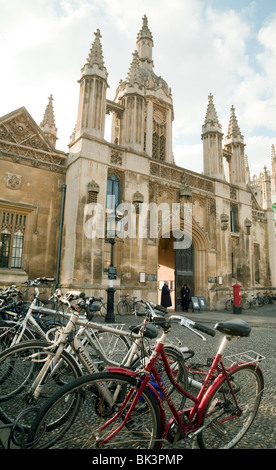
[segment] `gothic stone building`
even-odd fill
[[[209,95],[206,115],[202,130],[204,172],[200,174],[174,164],[172,144],[173,101],[169,85],[153,71],[153,39],[146,16],[144,17],[127,77],[119,83],[113,102],[107,99],[108,75],[103,58],[100,33],[97,29],[87,61],[80,72],[78,114],[67,154],[56,149],[57,132],[51,95],[41,124],[37,125],[24,107],[0,118],[1,197],[0,202],[1,237],[0,256],[0,281],[3,286],[42,276],[54,276],[64,292],[69,288],[81,289],[87,293],[106,297],[106,288],[112,284],[115,290],[115,303],[125,294],[160,302],[160,289],[164,281],[170,281],[173,303],[177,304],[182,284],[187,281],[194,296],[204,296],[210,308],[221,308],[232,289],[232,284],[238,281],[246,293],[276,287],[274,219],[271,191],[271,176],[265,168],[261,184],[261,193],[252,188],[244,150],[245,146],[233,106],[230,112],[229,127],[223,144],[223,135],[211,94]],[[106,217],[110,217],[110,210],[125,203],[134,209],[128,222],[128,230],[136,228],[135,236],[117,236],[113,245],[106,231]],[[164,203],[171,208],[181,206],[180,215],[174,219],[173,210],[165,220],[159,213],[154,232],[141,237],[137,232],[142,214],[140,208],[154,204],[160,209]],[[187,243],[185,249],[175,247],[176,231],[183,233],[185,220],[183,213],[184,204],[190,208],[190,229],[184,233]],[[101,235],[92,236],[95,232],[92,222],[95,206],[104,208],[99,231]],[[111,142],[105,139],[106,114],[112,115]],[[111,250],[116,273],[112,281],[108,271],[111,261]]]

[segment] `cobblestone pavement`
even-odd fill
[[[247,310],[240,314],[233,314],[227,311],[197,312],[171,312],[183,315],[198,322],[213,327],[217,321],[232,320],[239,318],[249,323],[252,329],[249,338],[240,339],[233,339],[229,345],[226,355],[251,350],[264,355],[266,359],[260,364],[264,375],[265,389],[258,413],[248,432],[236,447],[239,449],[276,449],[276,369],[275,365],[276,361],[276,350],[275,346],[276,330],[276,302],[272,305],[266,306],[256,309]],[[171,339],[178,338],[182,341],[184,345],[188,346],[196,352],[194,359],[199,361],[203,361],[208,357],[212,357],[215,353],[222,337],[218,331],[215,337],[206,336],[207,341],[203,342],[200,338],[185,328],[182,328],[177,325],[173,325],[170,335]],[[115,316],[115,322],[136,323],[132,316],[120,317]],[[186,439],[179,442],[175,449],[191,448],[191,441]],[[163,449],[172,449],[168,443],[165,443]]]
[[[251,427],[244,437],[236,447],[239,449],[276,449],[276,395],[275,391],[276,377],[276,350],[275,346],[276,328],[276,302],[275,304],[256,309],[252,309],[245,311],[240,314],[235,314],[225,311],[213,311],[191,312],[186,313],[170,311],[168,315],[176,313],[184,316],[213,328],[217,321],[242,319],[249,323],[252,329],[250,337],[242,339],[241,338],[232,340],[228,348],[227,354],[232,354],[249,350],[253,350],[265,356],[266,359],[260,364],[264,375],[265,389],[258,413]],[[176,342],[181,341],[182,345],[188,346],[195,351],[195,361],[204,362],[207,357],[212,357],[216,352],[222,337],[218,331],[215,337],[206,336],[207,341],[203,342],[200,338],[185,328],[181,328],[179,324],[173,324],[169,337],[172,342]],[[164,442],[163,449],[172,449],[171,450],[192,448],[193,441],[186,439],[179,442],[176,446],[172,447],[168,442]],[[115,324],[124,323],[127,330],[130,324],[137,324],[136,318],[132,315],[123,316],[115,315]],[[104,323],[105,319],[102,317],[94,317],[94,321]]]

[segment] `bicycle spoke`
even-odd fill
[[[107,373],[97,374],[79,379],[72,385],[66,387],[55,396],[40,412],[32,427],[28,440],[35,443],[34,448],[62,448],[79,449],[108,448],[112,449],[133,448],[154,448],[158,443],[160,436],[160,425],[157,404],[152,395],[147,390],[143,393],[132,413],[128,420],[124,423],[127,412],[136,394],[136,381],[126,376]],[[111,392],[121,390],[115,403],[108,405],[99,392],[99,386],[106,387]],[[71,404],[80,393],[84,397],[78,401],[78,408],[74,410]],[[49,432],[45,431],[49,422],[58,422],[57,427]],[[60,414],[65,415],[67,410],[71,405],[71,412],[62,423],[59,419]],[[128,395],[130,397],[120,411],[120,405]],[[115,432],[118,427],[122,427],[119,432]]]
[[[222,448],[231,448],[236,445],[248,430],[254,419],[259,406],[263,390],[263,386],[261,377],[258,371],[252,366],[244,366],[234,372],[230,377],[231,385],[234,391],[238,405],[238,409],[233,396],[226,381],[215,391],[208,404],[202,424],[206,426],[198,437],[198,442],[200,447],[213,449]]]

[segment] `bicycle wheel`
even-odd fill
[[[120,366],[129,350],[131,345],[126,336],[114,333],[102,331],[97,331],[97,337],[100,345],[103,350],[106,357],[111,359],[112,361],[116,361]]]
[[[124,300],[120,301],[117,305],[117,311],[119,315],[127,315],[129,312],[129,304],[125,301]]]
[[[164,349],[168,362],[170,368],[173,376],[176,381],[180,386],[186,390],[188,390],[188,374],[185,362],[182,353],[178,351],[174,347],[164,345]],[[173,398],[174,406],[179,410],[183,408],[186,400],[186,397],[181,394],[173,385],[170,380],[164,368],[164,364],[161,358],[158,358],[155,364],[155,366],[164,384],[169,395],[173,394]],[[132,365],[132,369],[137,369],[142,366],[143,360],[143,356],[135,361]],[[162,399],[162,394],[157,384],[155,382],[153,377],[151,382],[159,394]]]
[[[258,299],[254,297],[253,299],[252,297],[251,306],[254,308],[258,308],[260,305]]]
[[[4,351],[5,350],[9,347],[10,347],[16,335],[19,335],[21,331],[22,325],[20,324],[21,323],[0,321],[0,352]],[[34,336],[31,331],[29,331],[27,327],[22,336],[22,340],[20,341],[25,341],[35,339]]]
[[[262,395],[264,386],[262,374],[254,365],[243,365],[228,376],[233,388],[238,405],[242,412],[239,413],[228,384],[225,379],[213,393],[206,408],[201,425],[206,426],[198,436],[198,444],[200,448],[217,449],[229,449],[234,447],[242,438],[248,430],[254,419],[258,410]]]
[[[107,313],[107,308],[106,304],[102,303],[101,302],[101,307],[99,311],[100,316],[105,317]]]
[[[244,298],[243,300],[242,298],[242,308],[247,310],[248,309],[250,308],[250,301],[249,303],[248,299]]]
[[[164,348],[166,355],[172,374],[179,385],[186,390],[188,390],[188,374],[186,366],[182,354],[175,349],[168,346],[164,346]],[[164,369],[164,365],[162,361],[157,360],[156,367],[158,371],[169,394],[169,395],[173,395],[173,401],[175,406],[179,410],[183,408],[186,400],[186,397],[181,394],[172,384]]]
[[[136,394],[138,385],[137,380],[124,374],[104,372],[82,377],[57,392],[40,410],[29,432],[27,445],[32,448],[85,449],[148,449],[159,448],[159,442],[161,438],[161,429],[159,409],[156,400],[149,390],[145,389],[131,415],[119,432],[112,437],[106,443],[102,442],[122,424],[125,416]],[[107,404],[99,391],[99,387],[103,387],[111,392],[114,398],[116,391],[118,398],[111,405]],[[75,406],[71,406],[71,414],[67,413],[67,420],[49,431],[49,423],[57,422],[60,424],[59,414],[65,415],[67,409],[73,402]],[[103,425],[115,416],[118,409],[117,417],[103,430]]]
[[[233,301],[232,299],[228,299],[225,304],[225,307],[227,311],[231,311],[233,308]]]
[[[80,367],[73,357],[68,352],[63,351],[57,364],[54,368],[50,365],[42,385],[38,399],[34,399],[34,391],[31,389],[35,379],[45,363],[46,359],[53,359],[54,353],[48,350],[49,343],[41,341],[29,341],[24,343],[20,343],[4,351],[0,355],[0,419],[6,424],[13,422],[18,415],[29,406],[36,404],[40,406],[57,390],[74,379],[82,375]],[[22,425],[28,426],[28,416]]]

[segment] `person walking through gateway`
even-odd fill
[[[167,280],[166,282],[165,280],[163,287],[162,288],[161,301],[161,305],[166,308],[172,306],[170,291]]]
[[[190,288],[186,285],[188,284],[184,284],[184,285],[181,290],[181,303],[183,313],[185,309],[186,313],[187,312],[189,307],[190,299]]]

